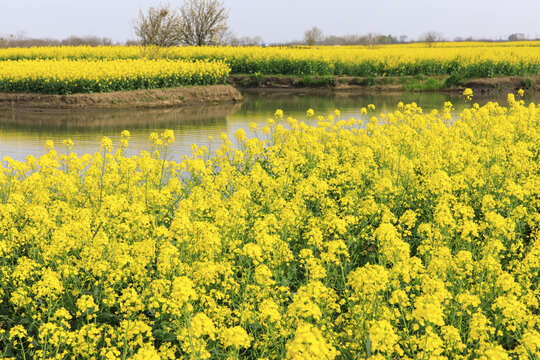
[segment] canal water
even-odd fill
[[[148,138],[151,132],[161,132],[166,129],[174,130],[175,142],[169,149],[170,158],[174,160],[191,153],[191,144],[204,145],[213,149],[218,148],[221,134],[226,133],[232,140],[238,128],[248,129],[249,123],[254,122],[263,127],[267,119],[273,116],[276,109],[282,109],[285,117],[291,116],[301,121],[306,120],[306,110],[310,108],[314,110],[316,115],[329,115],[339,108],[342,119],[361,118],[360,109],[370,104],[376,105],[375,115],[395,110],[399,102],[408,103],[415,102],[427,112],[433,109],[442,109],[444,102],[449,100],[454,105],[456,118],[460,110],[472,104],[459,95],[444,93],[401,93],[393,94],[375,93],[303,92],[257,91],[244,93],[244,102],[194,107],[141,110],[44,111],[28,110],[12,110],[0,111],[0,162],[6,155],[23,162],[28,154],[38,157],[46,152],[45,141],[52,140],[55,144],[55,148],[60,152],[65,151],[61,140],[71,139],[74,143],[73,151],[80,155],[87,153],[92,154],[99,150],[102,137],[109,136],[117,146],[122,130],[129,130],[131,134],[128,155],[138,154],[142,151],[150,149]],[[506,106],[506,95],[494,96],[485,97],[475,97],[473,101],[482,105],[489,101],[496,101]],[[540,94],[524,97],[526,102],[540,102]]]

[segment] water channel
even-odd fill
[[[306,119],[306,110],[312,108],[317,116],[331,114],[336,109],[340,109],[342,118],[347,119],[351,117],[360,118],[360,109],[374,103],[376,107],[375,113],[394,111],[400,101],[406,103],[415,102],[427,112],[433,109],[441,109],[445,101],[451,101],[455,109],[455,116],[471,103],[458,94],[440,93],[401,93],[397,94],[369,93],[310,92],[256,91],[244,93],[244,102],[194,107],[141,110],[44,111],[30,110],[12,110],[0,111],[0,160],[6,156],[22,161],[29,155],[38,157],[47,151],[44,145],[46,140],[53,140],[58,151],[65,151],[62,145],[62,140],[70,138],[75,144],[72,150],[80,155],[86,153],[93,153],[99,150],[99,144],[103,136],[109,136],[117,144],[122,130],[130,130],[131,136],[128,155],[135,155],[144,150],[149,150],[148,137],[151,131],[161,133],[165,128],[174,130],[176,140],[169,151],[172,159],[177,159],[182,155],[191,153],[191,144],[206,145],[214,149],[219,146],[221,132],[225,133],[232,139],[236,130],[242,127],[247,130],[251,121],[263,126],[268,118],[273,116],[276,109],[282,109],[286,117],[291,116],[301,121]],[[496,101],[506,106],[506,96],[502,95],[496,96],[475,96],[474,101],[482,105],[489,101]],[[539,103],[540,94],[525,96],[525,101]]]

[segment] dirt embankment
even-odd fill
[[[212,85],[208,86],[200,86],[128,91],[105,93],[58,95],[52,95],[25,93],[0,93],[0,109],[30,108],[43,109],[64,109],[105,108],[153,108],[207,104],[236,101],[242,100],[242,95],[238,90],[229,85]]]
[[[254,89],[297,91],[363,91],[368,92],[377,91],[384,92],[423,91],[450,92],[461,92],[466,88],[471,88],[476,93],[490,94],[515,92],[520,89],[531,91],[540,91],[540,76],[516,76],[474,79],[465,79],[459,85],[445,86],[445,77],[377,77],[373,78],[321,76],[310,77],[250,75],[231,75],[228,79],[228,85],[217,85],[129,91],[106,93],[59,95],[51,95],[27,93],[0,93],[0,110],[13,109],[125,109],[179,107],[223,103],[243,100],[239,89]],[[433,88],[429,88],[433,84],[437,85]]]
[[[510,76],[506,77],[483,78],[473,79],[469,79],[464,82],[463,87],[470,88],[477,91],[488,93],[493,92],[510,92],[522,89],[526,89],[532,91],[540,91],[540,76]]]
[[[392,92],[415,91],[461,92],[466,88],[471,88],[475,92],[487,93],[506,92],[511,92],[521,89],[526,89],[532,91],[540,91],[540,76],[515,76],[473,79],[464,79],[459,85],[445,86],[445,80],[449,77],[414,77],[410,76],[398,77],[372,77],[368,78],[344,76],[308,76],[304,77],[294,76],[283,76],[275,75],[269,76],[253,75],[230,75],[227,82],[238,89],[288,89],[292,90],[299,89],[318,89],[370,91]],[[437,86],[429,89],[429,79]]]

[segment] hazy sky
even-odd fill
[[[230,9],[229,26],[236,36],[260,36],[268,43],[302,39],[304,31],[316,25],[327,35],[364,34],[370,32],[396,35],[408,35],[412,40],[427,31],[436,30],[448,39],[471,36],[477,38],[506,39],[510,33],[524,33],[527,37],[540,38],[540,0],[523,0],[516,2],[505,0],[408,0],[332,0],[274,0],[270,1],[224,0],[225,6]],[[120,42],[135,38],[130,21],[137,16],[139,10],[168,2],[155,0],[0,0],[0,35],[16,34],[21,31],[30,37],[49,37],[61,39],[72,35],[92,35],[111,38]],[[180,5],[182,0],[169,2],[172,6]]]

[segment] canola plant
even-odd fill
[[[339,111],[327,116],[317,116],[310,108],[304,121],[288,118],[286,127],[275,122],[286,114],[280,110],[260,130],[256,124],[238,131],[232,141],[224,134],[215,152],[194,145],[192,156],[172,160],[166,153],[174,138],[172,130],[150,135],[150,149],[130,158],[124,155],[130,132],[124,131],[117,149],[109,138],[103,138],[99,153],[79,156],[71,151],[70,139],[61,144],[45,143],[49,151],[38,159],[30,156],[23,163],[4,157],[0,170],[0,357],[8,359],[362,359],[537,359],[540,352],[540,107],[509,94],[507,107],[493,102],[481,107],[473,104],[456,117],[449,102],[441,110],[425,113],[415,104],[400,104],[393,112],[376,115],[374,105],[362,110],[361,118],[341,119]]]

